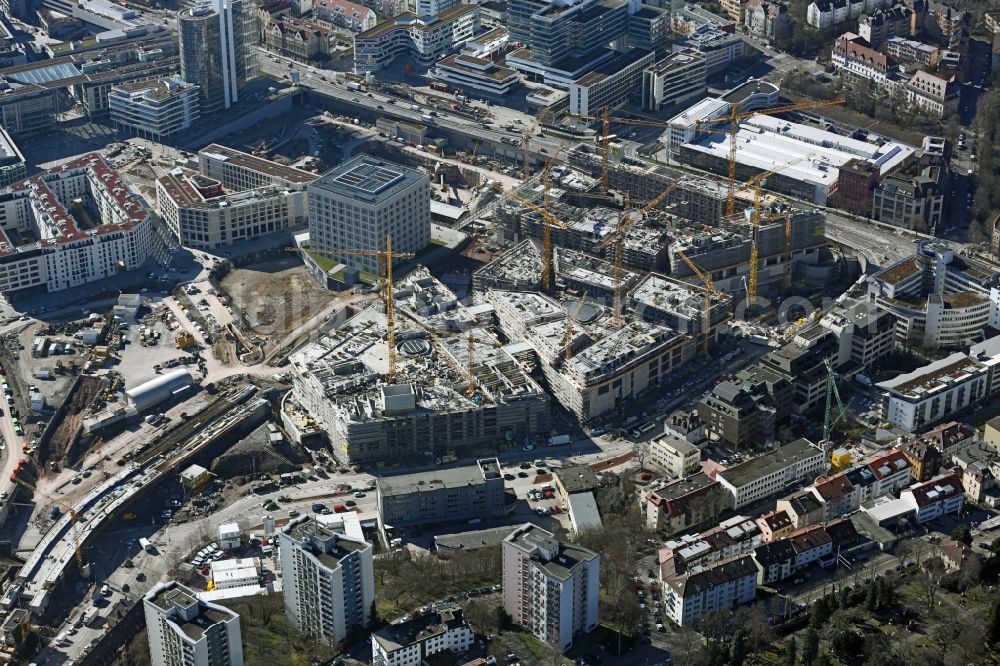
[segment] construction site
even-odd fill
[[[443,285],[420,268],[394,286],[389,308],[374,303],[341,325],[330,328],[289,358],[294,387],[283,409],[291,413],[299,405],[328,433],[334,455],[344,462],[381,465],[432,462],[435,458],[501,450],[530,441],[550,431],[549,397],[514,357],[516,350],[505,347],[479,322],[481,309],[465,308]]]

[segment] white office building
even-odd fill
[[[643,71],[642,88],[643,107],[646,111],[658,112],[662,109],[694,100],[706,92],[706,63],[704,55],[693,49],[685,49],[670,54]]]
[[[600,555],[577,545],[556,540],[551,533],[531,524],[524,524],[505,539],[502,546],[503,588],[503,606],[514,622],[545,643],[555,645],[564,651],[571,647],[575,634],[590,631],[597,626],[598,616]]]
[[[311,183],[308,187],[310,215],[309,220],[309,246],[316,248],[346,248],[368,250],[385,250],[387,236],[391,235],[393,251],[417,253],[431,242],[430,220],[429,177],[424,173],[368,155],[361,155],[340,165]],[[379,269],[378,257],[373,256],[339,255],[335,252],[323,252],[323,256],[377,276]]]
[[[288,524],[279,534],[280,556],[285,611],[289,620],[298,630],[332,644],[342,643],[352,628],[364,629],[370,624],[374,592],[372,545],[365,541],[350,537],[333,525],[322,525],[308,516]]]
[[[239,615],[222,606],[199,600],[195,591],[177,582],[160,583],[143,597],[143,603],[151,661],[156,666],[242,666],[244,662],[243,656]]]
[[[828,461],[824,458],[822,450],[805,439],[799,439],[791,443],[763,455],[721,471],[717,474],[716,479],[731,495],[733,499],[732,507],[736,509],[759,500],[776,494],[798,481],[811,480],[816,476],[825,472]]]
[[[108,94],[108,103],[111,120],[116,128],[146,138],[161,142],[192,126],[199,117],[199,92],[197,86],[183,81],[178,75],[154,81],[131,82],[112,87]]]

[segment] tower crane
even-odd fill
[[[721,297],[724,295],[715,288],[713,281],[709,272],[702,271],[683,251],[677,249],[676,253],[702,282],[705,289],[704,309],[702,325],[703,331],[701,342],[701,349],[703,356],[708,357],[708,341],[711,329],[711,302],[713,297]]]
[[[631,226],[646,213],[657,206],[672,192],[679,186],[680,181],[674,181],[655,198],[645,203],[638,216],[632,216],[630,197],[626,196],[625,211],[621,217],[615,231],[602,241],[598,247],[599,250],[604,250],[609,245],[614,243],[614,256],[615,278],[613,313],[613,325],[616,327],[620,325],[622,293],[622,272],[624,236]]]
[[[55,498],[40,491],[33,485],[17,476],[11,476],[12,481],[24,487],[32,492],[46,499],[60,507],[70,515],[71,523],[71,537],[73,542],[75,559],[77,564],[82,572],[85,565],[77,529],[78,516],[74,507],[64,501]]]
[[[392,248],[392,234],[387,234],[386,239],[386,246],[384,250],[379,250],[352,248],[344,248],[310,247],[306,248],[288,247],[285,251],[304,252],[311,250],[316,252],[346,256],[360,256],[377,257],[379,265],[379,271],[382,282],[381,289],[386,315],[388,354],[388,371],[385,378],[387,383],[394,383],[396,376],[396,363],[397,355],[395,341],[395,320],[393,290],[393,260],[400,258],[414,258],[416,254],[405,252],[395,252]]]
[[[828,466],[831,464],[830,437],[833,428],[838,422],[847,418],[846,411],[842,402],[836,382],[838,376],[829,359],[824,359],[827,375],[827,385],[823,427],[823,438],[822,443],[825,459],[824,464]],[[835,399],[839,410],[837,417],[831,421],[833,399]]]
[[[759,257],[758,250],[758,233],[761,222],[762,194],[762,188],[767,178],[812,156],[811,152],[810,154],[794,159],[772,169],[753,176],[747,183],[754,190],[754,203],[751,220],[751,250],[749,276],[749,283],[747,293],[747,312],[752,312],[756,299],[758,284]],[[786,229],[786,233],[790,233],[790,229]]]
[[[799,103],[766,109],[759,109],[741,112],[738,103],[729,103],[729,113],[720,117],[693,121],[693,125],[646,120],[615,117],[609,117],[604,114],[600,116],[578,116],[582,120],[604,122],[602,129],[605,133],[610,122],[691,131],[717,132],[720,124],[729,123],[728,133],[728,178],[726,215],[733,215],[735,210],[737,133],[740,121],[755,115],[775,115],[788,112],[817,109],[840,104],[846,102],[845,98]],[[602,183],[608,179],[606,170],[603,174]],[[605,165],[607,162],[607,150],[605,146]]]
[[[526,128],[522,135],[523,165],[523,181],[526,182],[530,179],[530,152],[529,148],[530,140],[539,124],[539,119],[536,117],[532,123]]]
[[[579,317],[586,303],[588,294],[585,292],[574,314],[567,318],[567,322],[566,331],[560,345],[563,349],[564,358],[567,360],[571,358],[573,353],[572,346],[573,338],[572,340],[573,333],[574,321],[579,321]]]

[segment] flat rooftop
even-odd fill
[[[930,393],[968,379],[985,367],[979,362],[972,359],[964,352],[956,352],[944,358],[935,361],[912,372],[904,374],[890,380],[878,383],[879,387],[910,398],[921,398]]]
[[[532,553],[531,560],[549,576],[562,580],[569,579],[575,568],[600,556],[596,553],[577,545],[556,540],[551,533],[531,524],[526,524],[507,537],[504,542],[515,543],[521,550]]]
[[[360,155],[326,172],[312,182],[312,187],[368,203],[385,199],[422,180],[428,179],[426,175],[418,171],[392,162],[367,155]]]
[[[237,166],[281,179],[291,183],[306,184],[313,181],[317,178],[316,174],[293,167],[286,166],[218,144],[212,144],[199,151],[203,155],[231,163]]]
[[[580,78],[576,80],[576,84],[585,87],[593,86],[609,78],[618,74],[625,69],[639,61],[650,56],[652,52],[641,48],[633,48],[602,63]]]
[[[443,11],[434,19],[421,19],[411,12],[405,12],[394,17],[383,21],[367,31],[356,35],[355,39],[373,39],[382,37],[396,30],[409,30],[428,31],[443,27],[447,24],[477,10],[477,5],[459,5]]]
[[[822,456],[822,450],[815,447],[809,440],[799,439],[791,443],[758,457],[719,472],[717,476],[722,478],[738,489],[756,480],[769,476],[797,463],[814,456]]]
[[[515,70],[500,66],[488,60],[469,55],[459,54],[446,57],[437,63],[436,67],[454,71],[468,76],[488,78],[497,82],[501,82],[516,78],[517,74]]]
[[[376,481],[379,493],[385,497],[408,495],[414,493],[428,492],[432,493],[442,489],[467,487],[473,485],[479,485],[487,482],[483,471],[479,465],[471,465],[396,476],[379,477]]]

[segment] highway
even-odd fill
[[[389,95],[377,90],[358,91],[349,89],[344,73],[312,68],[292,60],[261,51],[260,71],[280,77],[287,77],[292,69],[298,69],[301,74],[300,85],[315,93],[354,104],[373,115],[381,115],[462,134],[471,140],[489,141],[495,143],[498,149],[507,151],[508,155],[515,158],[523,154],[523,146],[511,146],[501,142],[504,137],[521,142],[524,131],[535,121],[532,116],[501,107],[489,107],[491,113],[503,117],[487,119],[484,123],[461,115],[450,113],[447,108],[434,109],[426,104],[420,105],[411,100]],[[529,148],[532,152],[554,155],[566,140],[544,136],[536,129],[535,134],[530,141]],[[429,90],[429,94],[451,102],[455,101],[453,95]],[[429,110],[435,110],[437,114],[430,123],[423,117]],[[505,125],[514,125],[517,131],[506,131]],[[472,106],[484,107],[480,102]],[[414,110],[411,105],[419,106],[418,110]]]

